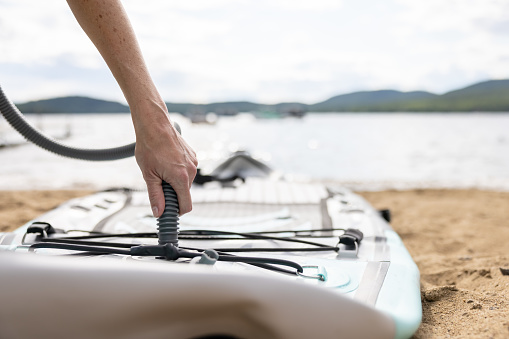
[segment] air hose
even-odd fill
[[[60,143],[53,139],[48,137],[31,125],[17,108],[6,96],[0,85],[0,112],[11,126],[29,141],[42,148],[53,153],[66,157],[83,160],[94,161],[105,161],[123,159],[134,155],[135,143],[130,144],[114,148],[104,149],[88,149],[71,147]],[[178,224],[179,218],[178,214],[179,210],[177,196],[173,188],[163,180],[163,190],[165,198],[165,208],[163,214],[158,218],[159,244],[173,243],[174,247],[178,245]],[[181,133],[180,127],[175,123],[175,128]]]
[[[123,159],[134,155],[135,143],[130,144],[114,148],[104,149],[91,149],[77,148],[64,145],[53,139],[48,137],[34,127],[28,122],[17,108],[5,95],[0,86],[0,111],[10,125],[29,141],[42,148],[53,153],[66,157],[77,159],[93,161],[103,161]]]
[[[172,187],[167,182],[163,181],[162,185],[165,199],[165,207],[163,212],[159,218],[157,219],[159,244],[162,245],[170,243],[176,247],[178,247],[178,237],[179,207],[176,193]]]

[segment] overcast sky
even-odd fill
[[[173,102],[202,102],[245,100],[272,103],[283,101],[318,102],[335,95],[361,90],[394,89],[405,91],[420,90],[442,93],[483,80],[509,78],[509,1],[471,0],[227,0],[124,0],[124,5],[130,17],[152,75],[164,99]],[[0,84],[11,99],[17,102],[67,95],[83,95],[124,102],[122,94],[97,51],[78,25],[64,0],[0,0]]]

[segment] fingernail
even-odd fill
[[[155,206],[152,207],[153,216],[157,218],[158,216],[158,208]]]

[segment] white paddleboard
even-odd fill
[[[12,233],[0,233],[0,337],[5,338],[197,338],[211,336],[240,338],[408,338],[418,329],[422,315],[419,284],[419,272],[399,237],[377,211],[359,196],[345,189],[308,183],[297,183],[261,178],[248,178],[245,182],[225,188],[216,183],[192,187],[193,211],[180,219],[180,248],[209,249],[238,256],[286,260],[299,264],[304,272],[292,275],[294,268],[284,267],[289,273],[283,273],[243,263],[191,259],[166,260],[151,256],[87,253],[71,250],[32,246],[46,240],[106,234],[157,233],[156,219],[151,216],[147,193],[122,190],[103,192],[72,200],[28,223]],[[112,237],[84,239],[77,241],[106,241],[132,245],[157,244],[157,237]],[[308,241],[324,246],[274,239],[261,239],[220,232],[234,232]],[[346,231],[330,229],[353,229],[362,232],[362,240],[339,243]]]

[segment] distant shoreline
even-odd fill
[[[220,115],[233,115],[243,112],[262,112],[280,114],[285,114],[293,112],[342,113],[411,113],[448,112],[509,112],[509,79],[507,80],[491,80],[479,83],[440,95],[424,91],[404,92],[393,90],[364,91],[338,95],[322,102],[311,104],[296,102],[284,102],[276,104],[265,104],[246,101],[220,102],[204,104],[166,102],[169,111],[186,115],[213,113]],[[65,97],[26,102],[17,104],[20,111],[34,113],[129,113],[129,106],[117,102],[78,96]]]
[[[427,112],[423,111],[396,111],[382,112],[384,111],[376,112],[361,112],[363,111],[355,112],[309,112],[306,114],[335,114],[340,115],[345,114],[363,114],[370,115],[393,114],[400,114],[404,115],[409,114],[436,115],[444,115],[442,114],[452,115],[456,114],[460,115],[469,114],[467,115],[484,114],[509,114],[509,110],[507,111],[449,111],[431,111]],[[130,112],[47,112],[41,113],[27,112],[23,112],[24,115],[70,115],[105,114],[130,114]],[[249,114],[253,112],[240,112],[237,114]],[[171,114],[180,114],[182,113],[176,112],[168,112]]]

